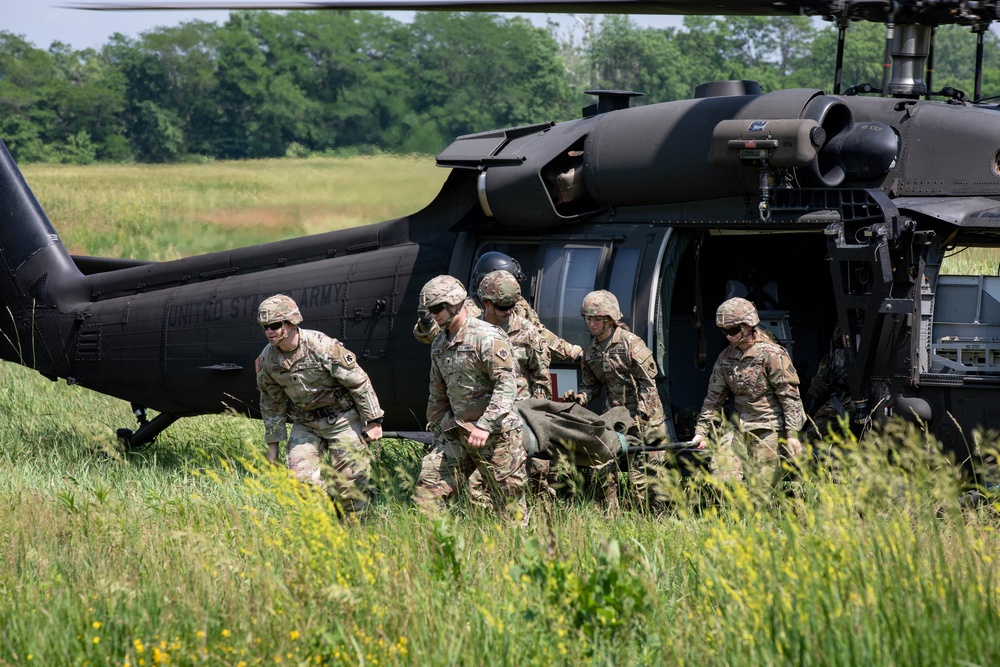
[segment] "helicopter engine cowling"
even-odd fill
[[[803,187],[836,187],[861,181],[870,181],[885,174],[896,161],[898,138],[890,126],[877,122],[856,123],[844,101],[813,89],[797,89],[758,95],[732,95],[679,101],[611,111],[578,120],[493,131],[460,137],[438,156],[438,165],[479,170],[477,193],[483,214],[510,228],[544,228],[567,224],[616,207],[658,205],[747,195],[757,192],[756,164],[718,147],[731,141],[753,138],[754,133],[744,131],[762,122],[768,126],[769,141],[778,141],[770,166],[795,171]]]
[[[738,195],[743,191],[736,171],[715,166],[710,160],[712,128],[720,121],[733,117],[754,95],[696,99],[619,110],[526,132],[522,128],[460,137],[438,157],[438,165],[479,169],[478,194],[482,211],[505,226],[523,228],[549,227],[569,223],[615,206],[651,205]]]

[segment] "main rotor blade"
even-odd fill
[[[101,2],[77,2],[58,5],[67,8],[104,11],[167,10],[355,10],[431,10],[477,12],[563,13],[573,12],[619,14],[704,15],[735,15],[818,14],[827,11],[828,0],[823,0],[777,3],[772,0],[514,0],[294,0],[285,3],[280,0],[247,0],[196,2],[163,2],[155,0],[148,2],[117,2],[108,0]]]
[[[1000,18],[1000,0],[825,0],[293,0],[286,2],[279,0],[211,0],[207,2],[164,1],[152,0],[148,2],[99,0],[61,4],[63,8],[105,11],[165,10],[374,10],[546,13],[644,14],[655,15],[736,15],[749,16],[794,15],[821,16],[829,20],[841,19],[862,20],[882,23],[938,25],[957,24],[982,27]]]

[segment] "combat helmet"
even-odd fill
[[[299,309],[296,303],[292,298],[282,294],[278,294],[264,300],[260,305],[257,312],[257,319],[260,325],[276,322],[288,322],[296,326],[302,322],[303,318]]]
[[[616,321],[620,320],[622,317],[618,301],[614,294],[606,290],[598,290],[588,293],[585,297],[581,309],[581,315],[585,317],[606,316],[611,318]]]
[[[427,282],[421,290],[419,297],[420,306],[429,309],[437,305],[455,305],[463,303],[468,296],[465,288],[459,280],[449,275],[440,275]]]
[[[517,303],[521,296],[520,286],[514,275],[504,269],[488,273],[479,283],[478,292],[479,299],[484,302],[489,301],[502,307],[511,306]]]
[[[721,328],[729,328],[741,324],[745,324],[751,326],[756,326],[760,321],[757,310],[753,303],[744,298],[739,297],[735,297],[727,300],[718,307],[716,315],[716,325]]]
[[[471,287],[476,290],[482,279],[491,272],[501,270],[509,272],[517,281],[523,281],[525,277],[518,262],[513,258],[503,253],[495,251],[491,251],[483,254],[477,259],[473,268]]]

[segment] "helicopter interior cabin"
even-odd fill
[[[825,241],[821,232],[783,233],[709,232],[637,225],[611,237],[581,230],[572,236],[537,239],[476,239],[455,269],[455,275],[469,275],[475,257],[493,249],[515,257],[528,279],[522,288],[544,324],[562,338],[585,347],[590,337],[579,310],[585,294],[595,289],[606,289],[617,295],[625,323],[648,343],[655,355],[660,372],[659,389],[679,440],[691,438],[694,416],[704,397],[713,364],[726,342],[715,327],[715,307],[731,296],[744,296],[757,304],[763,323],[791,352],[805,389],[828,345],[836,320]],[[554,388],[558,395],[577,386],[578,374],[571,364],[553,364]]]
[[[620,233],[609,235],[606,228],[577,228],[573,235],[526,238],[466,238],[464,252],[456,253],[455,275],[469,276],[475,256],[494,249],[515,257],[528,279],[521,287],[547,327],[570,342],[585,346],[590,337],[578,310],[585,294],[594,289],[608,289],[618,297],[625,323],[643,338],[654,352],[660,373],[659,388],[676,439],[684,440],[692,437],[694,418],[704,397],[714,361],[727,343],[714,326],[715,307],[731,296],[743,296],[757,304],[763,325],[789,350],[805,391],[828,350],[838,321],[828,249],[822,230],[795,231],[699,230],[670,226],[636,225],[617,228]],[[923,283],[919,340],[919,373],[925,385],[941,382],[966,384],[1000,379],[1000,277],[939,275],[940,265],[930,262]],[[572,364],[554,363],[554,388],[557,394],[576,387],[580,377]]]

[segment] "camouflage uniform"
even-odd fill
[[[539,328],[527,320],[512,312],[505,324],[497,325],[507,333],[516,361],[519,374],[517,384],[517,399],[532,398],[551,399],[551,380],[549,372],[551,353],[546,341],[540,336]],[[478,292],[481,302],[489,301],[500,306],[515,305],[521,301],[520,288],[513,275],[505,271],[495,271],[488,274],[480,283]]]
[[[781,441],[797,437],[805,422],[805,411],[799,395],[799,379],[786,350],[763,335],[755,328],[748,335],[756,337],[746,351],[741,350],[737,344],[728,346],[719,356],[713,368],[706,396],[698,417],[696,434],[707,437],[722,424],[719,415],[729,395],[734,397],[733,423],[726,426],[736,429],[739,437],[728,428],[717,441],[711,464],[713,472],[723,479],[743,479],[743,460],[759,468],[765,479],[775,480],[780,473],[779,461],[791,456]],[[717,312],[717,324],[722,328],[743,324],[756,328],[759,318],[753,305],[744,299],[735,298],[724,302]]]
[[[467,481],[473,502],[485,506],[487,495],[495,510],[505,510],[511,499],[522,500],[525,481],[525,452],[522,445],[522,422],[513,407],[516,394],[516,375],[511,348],[506,336],[500,329],[480,319],[466,317],[461,327],[453,334],[443,330],[432,343],[429,397],[427,412],[428,428],[436,434],[433,449],[423,460],[413,499],[420,507],[431,510],[439,508],[444,500],[454,496]],[[437,294],[462,286],[455,278],[441,276],[430,281],[423,289],[430,297],[426,302],[428,306],[452,301],[440,301]],[[490,433],[485,445],[478,449],[468,444],[468,436],[474,426]]]
[[[840,421],[845,416],[853,418],[854,406],[850,392],[847,374],[845,348],[837,346],[833,348],[821,361],[816,374],[812,379],[807,393],[814,407],[811,410],[811,420],[815,426],[816,435],[820,438],[826,437],[831,429],[839,433]]]
[[[652,353],[639,336],[621,328],[616,328],[611,336],[601,343],[594,338],[584,350],[582,381],[579,393],[583,394],[588,402],[599,393],[602,387],[607,391],[603,412],[619,406],[627,407],[646,437],[660,437],[664,433],[665,414],[655,383],[657,368]]]
[[[578,402],[587,403],[595,397],[603,387],[607,391],[603,412],[619,406],[626,407],[636,420],[645,438],[665,436],[665,414],[655,383],[657,368],[652,353],[639,336],[617,325],[621,314],[616,297],[606,290],[598,290],[587,295],[580,313],[584,316],[606,316],[615,321],[615,327],[610,337],[600,342],[594,337],[584,351],[582,369],[582,383],[578,394],[583,396]]]
[[[264,439],[267,444],[286,440],[286,420],[293,423],[286,450],[287,464],[299,479],[322,486],[347,512],[358,511],[366,507],[370,494],[370,466],[368,446],[361,432],[368,422],[382,420],[383,412],[368,376],[357,363],[356,357],[339,342],[321,332],[298,328],[299,342],[295,350],[287,352],[269,344],[256,361],[256,377],[260,395],[260,407],[265,429]],[[330,455],[330,470],[321,470],[321,462],[324,452]],[[267,311],[263,303],[259,319],[276,322]]]
[[[549,349],[552,358],[565,362],[576,362],[581,358],[583,351],[582,347],[571,343],[559,337],[542,324],[537,314],[522,296],[515,305],[513,312],[538,327],[539,334]]]
[[[639,336],[618,325],[621,314],[617,300],[611,292],[600,290],[587,295],[580,313],[584,316],[608,316],[615,322],[612,334],[603,341],[593,338],[584,350],[582,368],[582,382],[576,400],[586,406],[603,388],[605,392],[605,403],[600,412],[606,412],[616,407],[626,407],[635,421],[639,437],[646,442],[667,437],[665,414],[655,382],[657,367],[652,353]],[[650,452],[644,455],[635,455],[629,458],[629,479],[638,494],[649,499],[652,490],[651,485],[656,474],[655,469],[665,457],[664,452]]]

